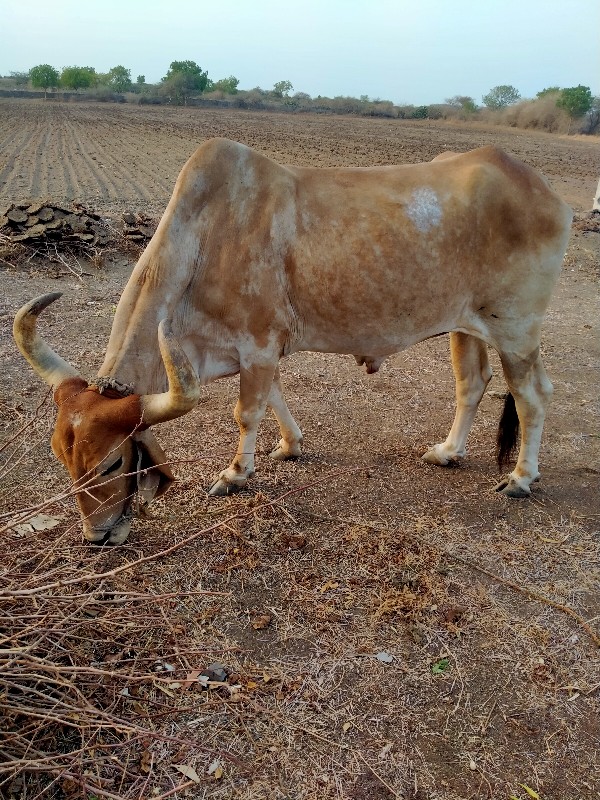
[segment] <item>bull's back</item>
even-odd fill
[[[350,352],[362,336],[371,342],[371,352],[405,346],[432,335],[460,327],[466,311],[483,296],[519,293],[519,281],[533,280],[539,282],[539,306],[545,308],[559,270],[568,237],[570,210],[535,171],[491,146],[462,155],[452,156],[434,163],[382,168],[346,170],[298,170],[298,234],[294,244],[290,275],[297,312],[306,324],[305,346],[312,347],[329,338],[338,350],[345,341]]]

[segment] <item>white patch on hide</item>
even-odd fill
[[[439,225],[442,218],[442,211],[435,191],[428,187],[423,187],[413,191],[412,198],[410,203],[406,210],[406,214],[420,232],[428,232],[430,229]]]
[[[73,428],[77,428],[81,424],[83,417],[81,413],[80,412],[76,412],[72,414],[71,419],[71,423]]]

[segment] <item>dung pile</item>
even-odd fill
[[[78,204],[74,204],[70,209],[49,203],[33,203],[25,202],[10,205],[0,209],[0,233],[8,238],[9,242],[31,245],[41,244],[45,242],[56,244],[62,248],[75,250],[92,248],[100,249],[124,237],[133,242],[143,244],[153,236],[154,228],[151,220],[144,215],[127,212],[122,215],[122,224],[119,230],[110,221]]]
[[[584,233],[600,233],[600,211],[596,210],[592,210],[592,211],[575,214],[572,227]]]
[[[112,238],[110,229],[102,220],[100,216],[77,205],[67,209],[55,205],[40,203],[19,203],[0,209],[0,231],[9,238],[12,243],[21,243],[36,244],[44,241],[61,243],[77,248],[84,245],[102,247],[107,245]]]
[[[122,213],[122,218],[124,225],[122,232],[127,239],[143,243],[153,237],[156,225],[150,218],[140,213],[136,214],[129,212]]]

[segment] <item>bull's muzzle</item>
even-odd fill
[[[104,544],[117,545],[123,544],[127,541],[131,528],[131,515],[127,514],[120,517],[114,524],[110,525],[95,526],[84,520],[84,538],[91,543],[100,545]]]

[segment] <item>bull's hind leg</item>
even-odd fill
[[[299,457],[301,453],[302,434],[300,429],[290,412],[284,397],[280,379],[279,369],[277,367],[268,399],[268,405],[273,411],[277,419],[282,437],[277,448],[270,453],[270,457],[276,460],[285,460]]]
[[[454,421],[446,441],[435,445],[423,455],[423,459],[429,463],[445,466],[455,463],[464,457],[466,450],[466,441],[474,420],[478,406],[492,375],[487,353],[487,344],[471,335],[459,332],[451,332],[450,337],[451,358],[456,382],[456,412]]]
[[[496,490],[510,497],[524,497],[530,495],[530,484],[539,478],[538,465],[538,458],[543,426],[547,407],[552,395],[553,389],[544,369],[539,353],[538,347],[528,357],[524,358],[511,354],[501,352],[500,356],[505,376],[510,392],[513,396],[521,429],[521,440],[517,463],[514,470],[496,486]]]
[[[270,395],[277,366],[276,364],[268,365],[251,364],[240,369],[240,389],[239,398],[234,411],[234,417],[240,429],[240,438],[236,455],[229,467],[221,472],[209,491],[210,496],[219,496],[230,494],[244,487],[250,477],[254,476],[254,459],[258,427],[263,418]]]

